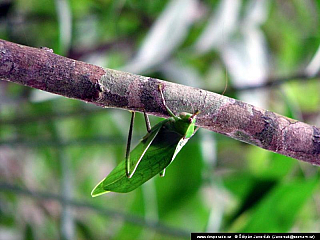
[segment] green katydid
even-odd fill
[[[160,176],[164,176],[166,167],[173,161],[180,150],[195,133],[198,130],[195,127],[196,117],[199,112],[198,110],[193,114],[183,112],[176,116],[166,105],[162,90],[162,85],[159,85],[159,90],[163,104],[171,117],[162,121],[151,128],[148,116],[144,113],[148,132],[134,149],[130,153],[131,138],[135,113],[133,111],[132,114],[127,145],[126,158],[105,178],[95,187],[91,193],[92,197],[98,196],[108,192],[115,192],[124,193],[132,191],[159,173],[160,173]]]

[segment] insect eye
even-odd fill
[[[181,112],[179,115],[180,118],[185,118],[186,116],[186,112]]]
[[[179,115],[180,118],[183,119],[189,119],[192,115],[189,113],[185,112],[181,112]]]

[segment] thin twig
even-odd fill
[[[273,77],[269,78],[264,82],[257,85],[251,85],[239,87],[229,86],[227,90],[226,89],[226,94],[231,94],[229,93],[237,92],[253,90],[257,89],[270,88],[277,87],[282,84],[294,81],[298,81],[303,82],[310,81],[319,78],[319,76],[309,76],[305,73],[297,73],[297,74],[281,77]]]
[[[84,146],[100,144],[121,145],[125,144],[125,139],[118,135],[117,136],[113,135],[114,136],[105,136],[87,137],[79,138],[68,140],[62,140],[58,142],[53,139],[48,139],[44,138],[38,139],[31,140],[33,139],[22,139],[0,140],[0,146],[18,146],[34,148],[49,147],[56,147],[79,146]],[[138,141],[141,137],[140,138],[136,137],[134,137],[134,141]]]
[[[28,124],[36,122],[45,122],[57,119],[72,117],[88,116],[92,116],[92,114],[95,114],[104,112],[107,110],[100,108],[95,108],[91,109],[82,109],[66,112],[49,112],[44,115],[45,114],[39,115],[41,114],[35,115],[26,115],[16,116],[12,118],[8,119],[0,119],[0,125],[15,125],[15,126],[24,124]]]

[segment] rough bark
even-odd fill
[[[320,166],[320,129],[302,122],[297,121],[234,99],[211,92],[186,86],[124,72],[103,68],[57,55],[47,49],[38,49],[20,45],[2,40],[0,40],[0,79],[39,89],[64,96],[92,103],[102,107],[115,108],[138,111],[143,111],[157,116],[168,117],[166,110],[161,101],[158,85],[162,83],[167,104],[174,113],[202,110],[197,119],[197,126],[226,135],[235,139],[258,146],[262,148],[314,164]]]

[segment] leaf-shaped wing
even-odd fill
[[[136,169],[146,152],[149,147],[153,141],[163,125],[167,122],[169,121],[165,120],[164,120],[153,127],[150,131],[150,132],[145,135],[138,145],[134,148],[132,152],[130,152],[130,163],[131,161],[130,168],[130,173],[129,171],[130,176],[133,175],[136,170]]]
[[[138,165],[134,174],[131,178],[127,178],[126,173],[126,167],[125,160],[120,163],[110,174],[95,187],[91,194],[94,197],[110,191],[123,193],[131,191],[138,187],[160,172],[170,164],[183,145],[181,145],[177,151],[177,146],[183,137],[175,131],[170,130],[165,127],[165,123],[161,122],[161,126],[157,125],[151,130],[155,132],[149,136],[151,139],[154,133],[155,136]],[[130,159],[135,163],[139,160],[145,145],[147,144],[142,140],[138,145],[130,154]]]

